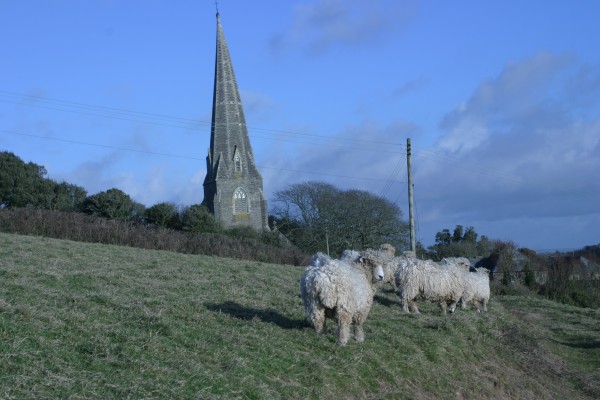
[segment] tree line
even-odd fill
[[[355,189],[343,190],[325,182],[310,181],[290,185],[276,193],[272,202],[269,223],[274,232],[283,234],[286,243],[290,243],[308,254],[322,251],[338,257],[345,249],[356,249],[375,248],[384,243],[390,243],[400,251],[409,249],[409,227],[398,205],[367,191]],[[122,221],[140,222],[163,228],[192,232],[225,232],[203,204],[180,206],[170,202],[163,202],[147,207],[135,201],[122,190],[115,188],[89,195],[84,188],[67,182],[57,182],[46,177],[46,168],[32,162],[26,163],[11,152],[0,152],[0,208],[31,208],[69,212],[81,212],[89,215]],[[417,252],[420,257],[439,260],[445,257],[462,256],[471,258],[488,255],[494,244],[485,235],[479,236],[473,227],[457,225],[452,233],[448,228],[436,233],[435,244],[426,249],[419,242]],[[281,234],[262,235],[263,241],[281,245]],[[241,229],[234,229],[232,234],[256,236],[256,232]]]
[[[290,243],[308,254],[323,251],[337,257],[346,249],[356,249],[375,248],[384,243],[391,243],[398,251],[409,250],[409,225],[403,218],[402,210],[395,203],[366,191],[355,189],[343,190],[325,182],[311,181],[291,185],[275,193],[268,222],[275,234],[263,235],[262,240],[281,245],[279,232],[286,238],[284,243]],[[46,177],[46,168],[32,162],[26,163],[11,152],[0,152],[0,208],[29,208],[69,212],[79,212],[96,217],[149,224],[157,227],[190,232],[224,232],[207,208],[201,204],[178,206],[169,202],[163,202],[147,207],[135,201],[120,189],[114,188],[90,195],[82,187],[66,182],[57,182]],[[417,256],[439,261],[443,258],[462,256],[472,258],[489,256],[497,246],[497,242],[477,233],[473,226],[456,225],[453,231],[444,228],[435,235],[435,244],[425,249],[421,243],[417,243]],[[256,232],[246,229],[233,229],[233,236],[255,236]]]
[[[464,227],[463,225],[456,225],[451,234],[450,229],[444,229],[436,233],[435,238],[435,243],[426,249],[422,248],[418,249],[418,253],[422,254],[425,257],[438,261],[446,257],[458,257],[460,256],[470,258],[484,257],[489,255],[494,249],[498,241],[491,240],[487,236],[478,234],[473,226]]]
[[[169,202],[162,202],[147,208],[142,204],[134,201],[130,196],[119,189],[114,188],[91,195],[82,187],[66,182],[57,182],[46,177],[48,171],[42,166],[32,162],[26,163],[17,156],[9,152],[0,152],[0,208],[23,208],[27,207],[39,209],[70,212],[80,212],[95,216],[124,221],[146,222],[160,227],[197,232],[214,232],[218,231],[218,225],[206,207],[200,204],[181,207]]]
[[[293,184],[276,193],[269,222],[273,232],[260,235],[264,241],[278,245],[291,244],[309,254],[319,251],[327,251],[332,255],[340,255],[343,250],[376,247],[384,243],[391,243],[398,249],[406,249],[408,244],[408,225],[402,218],[402,212],[396,204],[363,190],[342,190],[325,182],[306,182],[298,184]],[[204,205],[178,206],[169,202],[163,202],[147,207],[135,201],[120,189],[114,188],[90,195],[82,187],[64,182],[57,182],[46,177],[46,168],[32,162],[26,163],[11,152],[0,152],[0,208],[29,208],[69,212],[78,212],[114,220],[138,222],[164,228],[193,232],[225,232]],[[236,235],[256,236],[256,232],[244,228],[230,230]]]

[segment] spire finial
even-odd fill
[[[219,17],[218,1],[216,0],[215,0],[216,16]]]

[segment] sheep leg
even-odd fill
[[[407,299],[401,299],[402,305],[402,309],[403,313],[409,313],[409,300]]]
[[[364,342],[365,338],[365,335],[364,330],[362,324],[358,325],[355,325],[354,330],[355,334],[354,336],[356,341],[359,342]]]
[[[439,306],[442,312],[445,314],[447,313],[447,306],[445,301],[442,301],[438,303]]]
[[[410,303],[410,307],[413,313],[418,314],[420,314],[419,310],[415,301],[413,300],[411,300]]]
[[[363,327],[363,323],[365,322],[366,318],[362,313],[359,313],[359,315],[356,315],[353,322],[354,332],[354,337],[357,342],[364,342],[365,338],[365,335]]]
[[[317,334],[325,333],[326,325],[325,309],[321,307],[314,307],[310,310],[309,315],[310,322],[314,329]]]
[[[350,334],[350,329],[351,317],[347,311],[343,310],[339,310],[336,317],[337,321],[337,343],[343,346],[347,344]]]

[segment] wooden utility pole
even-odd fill
[[[328,227],[326,224],[325,231],[326,247],[328,257],[330,254],[329,248],[328,231]]]
[[[411,150],[411,143],[410,138],[407,138],[407,161],[408,183],[409,205],[409,215],[410,233],[411,251],[416,254],[416,245],[414,215],[414,207],[413,190],[412,173]]]

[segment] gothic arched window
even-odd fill
[[[234,193],[233,198],[233,204],[234,214],[248,213],[249,207],[248,196],[246,192],[243,188],[237,188]]]

